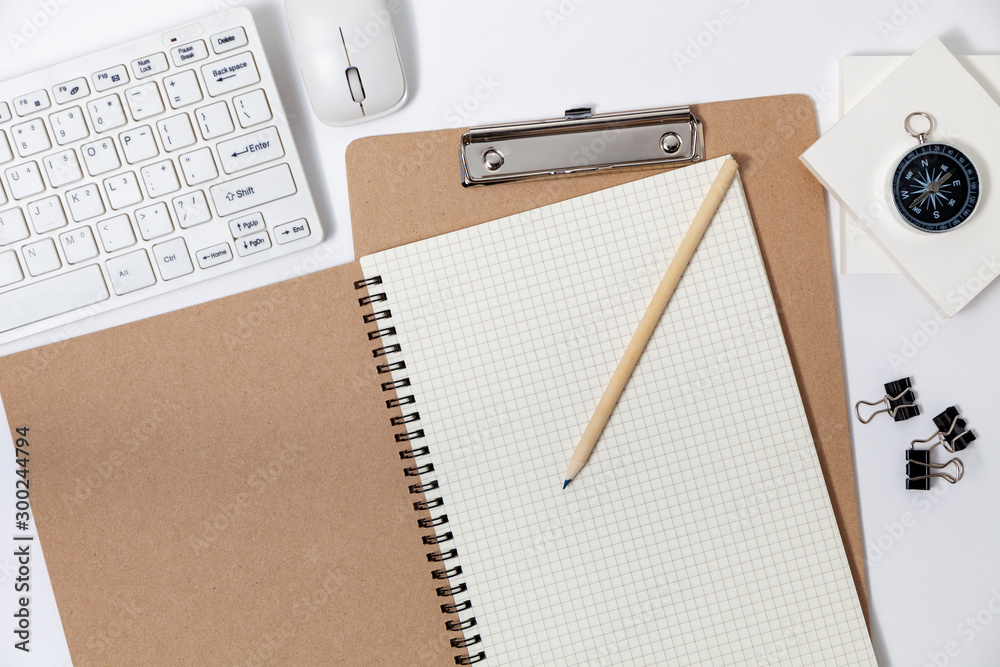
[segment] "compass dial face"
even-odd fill
[[[965,154],[950,144],[934,142],[921,144],[904,155],[893,170],[890,179],[890,186],[892,201],[897,212],[904,222],[919,230],[927,232],[942,232],[951,230],[964,223],[973,213],[981,196],[979,174],[972,162]]]

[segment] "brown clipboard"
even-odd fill
[[[815,111],[808,95],[787,95],[694,105],[690,109],[704,125],[706,160],[731,153],[738,162],[765,264],[807,414],[866,620],[868,616],[862,545],[834,289],[832,263],[823,189],[798,162],[798,156],[818,138]],[[569,177],[463,188],[457,169],[461,130],[369,137],[352,142],[347,151],[348,178],[356,253],[359,257],[445,232],[503,217],[647,176],[656,170],[610,171]]]
[[[338,659],[367,664],[454,664],[456,632],[447,630],[440,582],[417,520],[430,515],[413,507],[423,496],[411,494],[391,417],[402,414],[385,403],[394,394],[381,386],[355,282],[364,278],[358,261],[296,279],[0,359],[0,391],[11,428],[29,427],[31,505],[74,664],[327,664]],[[859,530],[823,195],[796,158],[816,137],[815,115],[808,97],[787,96],[693,106],[705,126],[708,156],[732,152],[738,161],[805,405],[863,604],[866,609]],[[650,173],[615,173],[462,190],[458,173],[458,130],[362,139],[349,146],[347,159],[356,252],[359,256],[598,189]]]

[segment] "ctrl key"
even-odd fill
[[[177,238],[153,246],[152,250],[162,278],[167,281],[192,273],[194,269],[187,251],[186,244],[183,238]]]

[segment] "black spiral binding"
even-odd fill
[[[400,345],[386,340],[396,335],[395,327],[382,321],[392,319],[392,312],[387,308],[363,315],[365,323],[377,323],[379,328],[367,334],[370,341],[380,341],[381,346],[372,350],[373,357],[378,360],[377,371],[380,375],[406,369],[404,361],[385,362],[384,357],[401,351]],[[425,494],[440,487],[436,480],[424,481],[424,477],[435,470],[432,463],[422,463],[416,460],[430,455],[428,447],[413,445],[399,452],[401,460],[413,463],[402,470],[406,478],[417,478],[417,482],[408,486],[410,494]],[[428,562],[444,564],[442,568],[431,572],[434,580],[449,580],[462,574],[462,567],[450,564],[459,556],[456,548],[443,549],[426,555]],[[409,443],[424,437],[424,430],[408,425],[420,421],[420,413],[414,410],[400,416],[393,416],[390,421],[393,426],[404,426],[406,431],[394,435],[396,443]],[[463,633],[463,637],[450,639],[451,646],[460,650],[483,642],[480,634],[465,638],[464,632],[478,624],[474,616],[460,621],[446,620],[446,630]],[[423,544],[431,546],[444,544],[454,539],[453,532],[435,533],[421,537]],[[435,528],[449,523],[448,515],[443,513],[437,516],[417,519],[420,528]],[[397,393],[397,397],[386,401],[387,409],[415,405],[415,396]],[[456,614],[473,608],[470,600],[440,605],[444,614]],[[436,587],[436,594],[441,597],[453,597],[468,590],[465,582],[448,587]],[[444,501],[441,497],[412,503],[416,511],[427,511],[444,507]],[[454,657],[457,665],[468,665],[486,660],[486,651]],[[363,307],[388,302],[387,296],[383,291],[359,298],[359,304]],[[382,391],[396,391],[410,386],[409,377],[381,382]],[[354,282],[355,290],[382,284],[381,276]]]

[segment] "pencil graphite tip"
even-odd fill
[[[567,488],[571,481],[573,481],[570,479],[568,479],[564,481],[564,484],[563,489]]]

